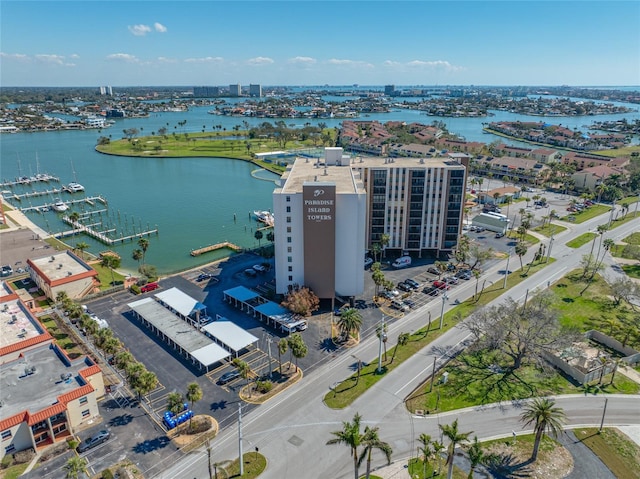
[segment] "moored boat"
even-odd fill
[[[57,200],[52,206],[52,207],[55,211],[62,212],[68,210],[69,206],[65,203],[63,201]]]

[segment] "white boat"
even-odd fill
[[[81,192],[85,190],[84,186],[76,182],[72,182],[67,185],[67,188],[70,193]]]
[[[55,211],[62,212],[63,212],[69,209],[68,205],[61,201],[58,201],[52,205],[52,207]]]
[[[261,211],[257,210],[253,212],[253,213],[256,219],[261,222],[265,223],[269,225],[273,225],[274,219],[274,215],[269,211]]]

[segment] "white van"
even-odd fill
[[[392,267],[397,268],[402,268],[410,266],[412,262],[412,258],[409,256],[404,256],[400,258],[399,258],[392,263]]]

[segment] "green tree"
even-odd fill
[[[361,423],[361,416],[356,412],[352,422],[344,421],[342,430],[330,433],[334,436],[336,436],[325,443],[328,445],[338,444],[345,445],[350,449],[352,458],[353,458],[355,479],[359,479],[359,448],[362,443],[363,435],[360,429]]]
[[[380,288],[384,283],[386,279],[385,278],[384,274],[380,269],[380,263],[376,262],[371,265],[372,279],[375,285],[375,291],[374,295],[377,297],[379,293]]]
[[[246,384],[248,387],[251,371],[250,367],[248,363],[238,358],[234,358],[232,362],[234,366],[238,369],[240,375],[246,382]],[[249,392],[249,396],[251,396],[251,390],[252,389],[248,388]]]
[[[296,373],[298,370],[298,359],[304,358],[308,353],[308,348],[304,341],[302,337],[299,333],[293,333],[288,338],[288,343],[291,353],[295,359]]]
[[[257,241],[258,239],[259,246],[260,246],[263,235],[262,231],[258,229],[257,231],[256,229],[254,236]]]
[[[446,449],[443,443],[439,441],[435,441],[432,443],[433,453],[436,458],[437,458],[438,466],[437,475],[440,475],[442,464],[442,459],[441,452]]]
[[[424,433],[421,433],[418,439],[420,446],[418,446],[418,454],[423,454],[423,478],[426,478],[426,470],[428,462],[433,452],[431,448],[431,436]]]
[[[167,410],[171,412],[176,415],[180,414],[184,409],[184,403],[185,401],[183,396],[180,392],[174,391],[169,393],[167,397]]]
[[[458,431],[458,418],[450,425],[439,425],[443,435],[447,437],[450,441],[447,450],[447,462],[448,468],[447,479],[452,479],[453,475],[453,462],[456,445],[467,440],[472,431],[464,433]]]
[[[84,251],[88,249],[90,245],[85,242],[78,242],[76,245],[75,249],[79,251],[80,252],[80,256],[84,261]]]
[[[143,258],[144,255],[141,249],[134,249],[132,253],[132,259],[138,262],[138,266],[140,266],[140,262]]]
[[[473,479],[473,475],[476,467],[481,464],[484,459],[485,455],[479,442],[477,436],[474,436],[474,440],[469,447],[467,451],[470,463],[470,471],[467,479]]]
[[[114,337],[109,337],[102,345],[102,350],[108,355],[112,355],[119,351],[122,347],[122,343],[118,338]]]
[[[130,352],[125,350],[121,350],[115,354],[114,359],[114,363],[116,367],[122,370],[125,370],[127,365],[134,361],[134,357]]]
[[[399,334],[396,346],[394,349],[393,354],[391,359],[391,363],[393,363],[397,352],[400,347],[404,347],[409,341],[410,337],[410,333],[403,332]]]
[[[158,381],[156,374],[148,370],[144,369],[140,374],[136,376],[133,384],[132,385],[133,390],[137,393],[139,400],[144,396],[156,388]]]
[[[519,259],[520,263],[521,269],[523,269],[522,258],[527,253],[528,249],[525,242],[524,241],[520,241],[516,244],[515,248],[515,252]]]
[[[144,265],[146,257],[146,253],[149,247],[150,243],[148,239],[146,238],[140,237],[142,238],[139,238],[137,243],[139,247],[142,251],[142,262]]]
[[[387,465],[391,463],[392,448],[389,444],[381,440],[380,440],[378,432],[380,428],[366,426],[362,438],[361,442],[363,449],[358,460],[358,465],[360,466],[366,457],[366,473],[365,478],[370,479],[371,463],[371,458],[373,450],[378,450],[385,454]]]
[[[101,257],[100,265],[109,269],[111,273],[112,279],[111,285],[115,284],[114,270],[120,267],[121,262],[121,258],[118,256],[110,254],[106,254]]]
[[[357,309],[353,308],[349,308],[343,311],[337,322],[338,327],[341,333],[344,340],[346,341],[351,334],[359,334],[359,332],[363,322],[360,313]]]
[[[87,464],[86,459],[82,458],[77,455],[73,455],[63,466],[66,472],[65,479],[78,479],[79,475],[85,471]]]
[[[389,245],[391,238],[389,234],[383,233],[380,238],[380,242],[382,249],[382,253],[383,257],[385,256],[386,252],[386,247]]]
[[[283,339],[280,339],[277,346],[278,346],[278,351],[279,369],[281,375],[282,373],[282,367],[281,356],[287,352],[288,348],[288,343],[286,338],[281,338]]]
[[[203,392],[201,388],[197,382],[193,382],[187,385],[187,391],[185,396],[187,400],[191,403],[191,407],[192,411],[195,403],[199,401],[203,398]],[[192,416],[190,419],[190,429],[192,425],[191,423]]]
[[[534,425],[535,438],[531,461],[536,461],[540,444],[543,435],[547,430],[555,437],[562,431],[562,427],[566,419],[564,411],[560,408],[555,406],[555,401],[548,398],[536,398],[525,406],[524,411],[520,417],[525,426]]]

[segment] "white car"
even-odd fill
[[[365,267],[369,266],[374,262],[372,258],[369,257],[365,257],[364,262],[364,267],[367,268]]]
[[[266,269],[263,265],[257,264],[255,266],[254,264],[252,268],[257,272],[265,272],[266,270]]]

